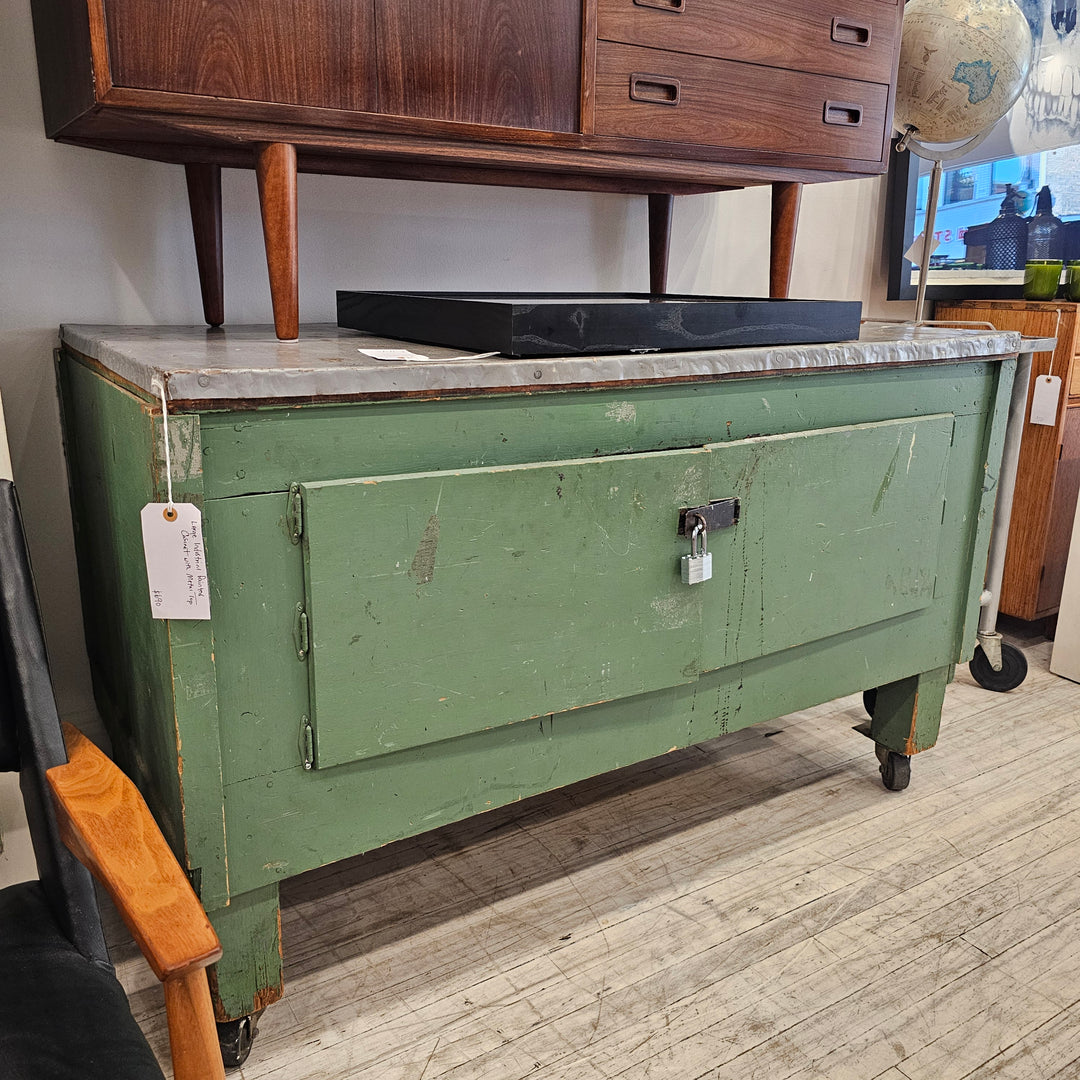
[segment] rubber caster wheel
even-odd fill
[[[879,744],[875,749],[880,765],[880,771],[884,787],[891,791],[904,791],[910,783],[910,757],[887,749]]]
[[[981,646],[977,646],[973,658],[969,664],[970,675],[985,689],[996,692],[1008,692],[1021,685],[1027,675],[1028,665],[1024,654],[1014,646],[1003,642],[1001,646],[1002,660],[1002,671],[994,670]]]
[[[258,1029],[257,1025],[258,1013],[227,1022],[217,1022],[217,1027],[219,1042],[223,1063],[226,1068],[235,1068],[241,1066],[248,1058]]]
[[[875,688],[863,691],[863,702],[864,710],[872,720],[876,703],[877,689]]]

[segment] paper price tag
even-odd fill
[[[201,511],[193,504],[178,503],[170,508],[167,503],[149,503],[141,510],[141,521],[152,614],[155,619],[210,619],[210,600],[202,528]]]
[[[377,360],[388,361],[431,361],[432,357],[422,354],[418,354],[406,349],[360,349],[356,350],[364,355]],[[439,358],[437,362],[485,359],[499,354],[495,351],[476,354],[466,354]]]
[[[391,361],[405,361],[428,360],[427,356],[415,353],[406,349],[392,349],[357,349],[360,353],[376,360]]]
[[[904,253],[903,257],[909,261],[916,265],[920,265],[923,255],[923,248],[925,233],[920,233]],[[931,257],[941,242],[935,237],[931,242],[930,254]]]
[[[1061,377],[1048,375],[1037,377],[1033,393],[1030,417],[1030,423],[1039,425],[1054,426],[1056,422],[1058,405],[1061,388]]]

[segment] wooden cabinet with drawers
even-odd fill
[[[66,142],[186,165],[206,321],[223,323],[220,167],[257,169],[277,334],[286,339],[298,333],[296,171],[647,194],[650,198],[651,288],[664,292],[672,196],[760,184],[774,185],[773,295],[786,295],[800,183],[884,172],[902,7],[887,0],[798,0],[790,4],[751,5],[729,0],[297,0],[287,4],[239,0],[32,0],[46,131]]]
[[[1063,586],[1069,544],[1080,486],[1080,362],[1076,359],[1080,344],[1080,305],[1069,301],[967,300],[936,304],[936,319],[989,322],[1001,330],[1017,330],[1031,337],[1058,337],[1056,351],[1034,356],[1001,594],[1000,612],[1029,621],[1056,615]],[[1029,419],[1036,383],[1052,374],[1062,379],[1055,423],[1047,425],[1032,424]]]

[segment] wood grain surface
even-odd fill
[[[783,298],[789,295],[803,185],[795,182],[777,182],[772,185],[771,198],[770,288],[770,296]]]
[[[651,193],[648,197],[649,261],[649,292],[655,295],[667,293],[670,244],[674,199],[670,194]]]
[[[1055,472],[1044,561],[1045,569],[1039,586],[1037,612],[1055,611],[1060,607],[1076,505],[1080,494],[1080,401],[1069,400],[1062,426],[1062,440]]]
[[[596,130],[599,135],[628,136],[642,139],[800,154],[827,154],[879,163],[883,157],[888,86],[790,71],[601,41],[597,53]],[[658,84],[680,84],[679,102],[636,100],[627,92],[635,75]],[[856,106],[858,123],[825,123],[824,114],[830,101]]]
[[[197,263],[200,281],[205,322],[211,326],[220,326],[224,321],[224,277],[223,266],[221,172],[219,165],[188,163],[185,168]]]
[[[1080,481],[1067,462],[1062,477],[1063,491],[1056,489],[1077,340],[1078,305],[1066,301],[968,300],[937,303],[935,310],[937,319],[985,320],[1004,330],[1016,330],[1033,337],[1058,337],[1056,351],[1034,355],[1001,593],[1000,612],[1027,620],[1046,617],[1057,611],[1064,575],[1064,565],[1076,502],[1076,486]],[[1037,378],[1052,372],[1062,380],[1056,423],[1050,426],[1027,423]]]
[[[266,3],[261,0],[104,0],[112,80],[116,85],[205,96],[365,111],[377,107],[374,14],[371,4],[347,0],[293,0],[287,3]]]
[[[374,0],[379,52],[379,109],[385,113],[542,130],[577,131],[579,126],[582,40],[581,0],[549,0],[542,4],[512,0]]]
[[[106,887],[158,979],[165,980],[205,967],[220,956],[219,942],[187,879],[168,848],[134,784],[84,736],[69,724],[63,726],[70,763],[47,771],[55,798],[61,833],[66,844]]]
[[[914,761],[910,789],[901,796],[881,790],[871,744],[850,728],[864,716],[857,696],[843,699],[419,837],[291,881],[282,892],[290,998],[267,1011],[244,1075],[247,1080],[387,1080],[525,1080],[531,1076],[677,1080],[1073,1080],[1080,1068],[1080,1010],[1074,1000],[1080,969],[1080,913],[1074,876],[1080,845],[1079,686],[1048,674],[1046,642],[1025,647],[1032,671],[1022,689],[1003,695],[987,693],[961,667],[946,693],[944,737],[934,753]],[[167,1042],[160,989],[146,984],[118,926],[109,935],[137,1017],[162,1056]]]
[[[900,9],[879,0],[802,0],[779,16],[728,0],[697,0],[690,6],[593,0],[314,0],[89,0],[85,6],[60,0],[32,0],[45,127],[49,136],[88,147],[202,168],[251,167],[257,146],[296,146],[296,169],[353,175],[668,195],[778,181],[806,182],[882,172],[899,35]],[[213,326],[223,321],[223,288],[215,236],[217,211],[203,184],[191,197],[205,318]],[[268,268],[278,331],[287,341],[295,331],[289,227],[266,222]],[[648,100],[648,83],[659,75],[665,95],[674,69],[687,98],[671,113]],[[640,77],[647,91],[644,102],[626,94]],[[662,281],[657,255],[650,267],[653,282]]]
[[[299,333],[297,170],[295,146],[286,143],[267,143],[256,146],[256,167],[262,223],[276,334],[280,340],[296,340]]]
[[[785,6],[782,17],[774,6],[749,4],[741,0],[689,0],[681,10],[627,0],[598,0],[597,38],[655,48],[887,84],[891,81],[894,50],[900,34],[894,11],[873,0],[807,0]]]

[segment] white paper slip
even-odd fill
[[[920,265],[923,255],[924,233],[920,233],[904,253],[903,257],[909,261],[916,265]],[[931,241],[930,255],[932,256],[940,243],[936,237]]]
[[[392,361],[425,360],[429,358],[421,354],[417,354],[406,349],[361,349],[357,350],[362,354],[377,360]]]
[[[418,354],[405,349],[361,349],[357,350],[362,354],[377,360],[390,361],[432,361],[432,357],[422,354]],[[488,358],[497,355],[497,351],[477,354],[468,354],[456,356],[438,358],[435,362],[439,362]]]
[[[1057,376],[1046,375],[1037,377],[1033,393],[1030,417],[1030,423],[1034,424],[1052,426],[1056,425],[1057,411],[1061,388],[1061,378]]]
[[[155,619],[210,619],[210,602],[202,528],[201,511],[194,504],[178,503],[171,507],[166,503],[149,503],[140,511],[152,615]]]

